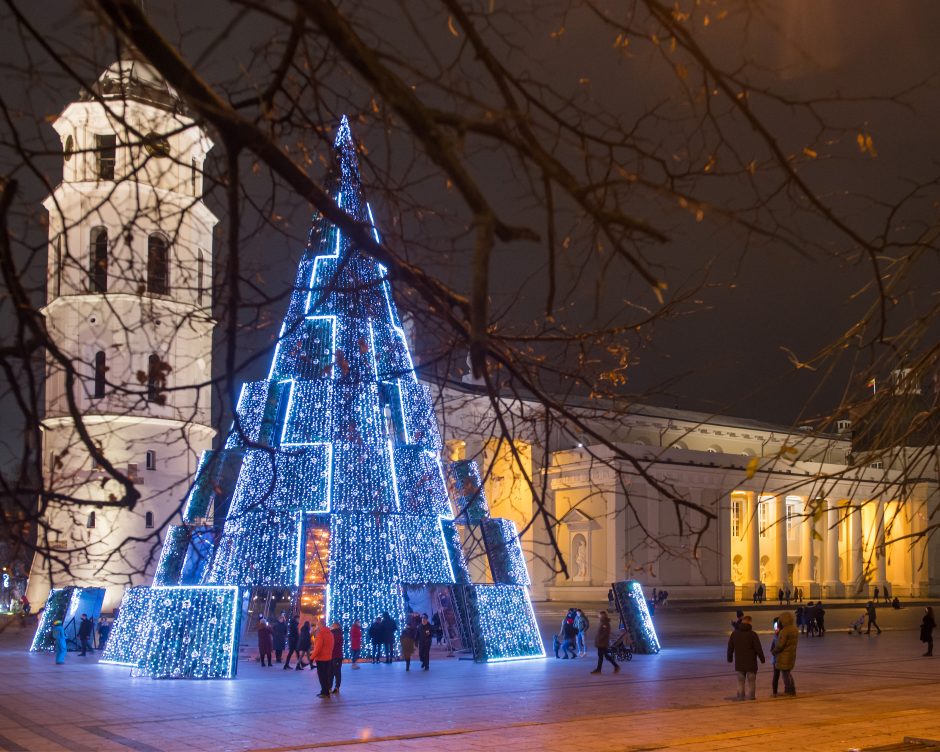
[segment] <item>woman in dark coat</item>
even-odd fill
[[[297,659],[299,663],[301,659],[298,651],[299,637],[299,625],[297,616],[291,616],[288,628],[287,644],[288,650],[284,665],[285,670],[291,668],[290,663],[291,656],[297,653]]]
[[[297,649],[298,659],[296,670],[300,670],[306,667],[308,663],[313,671],[313,665],[309,659],[309,654],[311,647],[311,626],[309,621],[305,621],[300,630]],[[307,659],[305,664],[305,658]]]
[[[926,643],[927,649],[923,656],[932,656],[933,646],[933,631],[936,626],[933,610],[931,606],[925,607],[925,614],[922,621],[921,628],[920,640]]]
[[[268,667],[272,665],[271,661],[273,645],[273,633],[272,629],[264,619],[260,619],[257,631],[258,641],[258,647],[262,667],[266,659]]]
[[[598,661],[595,670],[590,673],[594,674],[598,674],[602,672],[602,666],[605,658],[613,665],[614,673],[619,672],[620,668],[616,661],[610,653],[609,648],[610,642],[611,626],[609,617],[606,611],[599,611],[599,616],[600,622],[595,637],[595,646],[597,650]]]
[[[285,615],[282,613],[277,622],[272,625],[273,637],[273,647],[275,655],[275,661],[280,664],[282,661],[282,656],[287,639],[288,628]]]

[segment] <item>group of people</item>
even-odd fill
[[[807,637],[818,636],[823,636],[825,633],[825,611],[821,600],[816,602],[810,601],[804,606],[798,606],[795,612],[796,620],[796,624],[801,634],[805,634]]]
[[[590,626],[589,618],[579,608],[569,608],[562,622],[558,633],[553,636],[553,648],[555,657],[565,659],[583,657],[587,654],[585,636]],[[559,650],[563,651],[563,655],[559,655]]]
[[[758,659],[762,664],[766,661],[760,640],[753,628],[751,617],[738,610],[736,620],[732,622],[732,631],[728,641],[727,656],[728,663],[733,663],[737,677],[737,700],[756,700],[756,675],[758,668]],[[796,688],[792,673],[796,661],[797,645],[800,633],[795,624],[793,614],[787,611],[773,620],[774,635],[770,645],[770,650],[773,668],[772,687],[772,695],[778,695],[780,677],[784,678],[784,695],[796,696]]]
[[[321,697],[338,693],[340,688],[346,635],[341,624],[335,621],[329,625],[322,619],[315,628],[308,620],[301,625],[296,615],[289,617],[283,612],[273,624],[263,618],[259,619],[257,631],[259,658],[262,666],[272,666],[274,662],[281,664],[284,653],[283,669],[302,670],[306,668],[317,671],[321,686]],[[422,669],[429,670],[431,645],[436,637],[439,644],[441,640],[440,620],[436,613],[438,625],[434,624],[427,614],[411,614],[399,638],[400,653],[409,672],[412,657],[417,647]],[[371,663],[392,663],[396,656],[396,637],[399,623],[386,611],[369,626],[365,635],[371,643]],[[363,629],[357,618],[350,626],[348,635],[351,669],[358,670],[363,647]],[[296,657],[296,666],[291,665],[291,657]]]
[[[78,655],[83,656],[95,652],[94,635],[96,630],[95,621],[86,613],[82,613],[75,635],[78,641],[81,651]],[[56,664],[64,664],[68,649],[68,643],[64,626],[62,620],[58,619],[53,622],[51,633],[53,641]],[[112,620],[102,616],[98,621],[97,628],[97,650],[104,650],[112,627]]]

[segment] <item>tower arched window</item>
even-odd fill
[[[94,398],[101,398],[105,396],[106,380],[106,355],[104,351],[98,351],[95,353],[94,368]]]
[[[92,228],[90,235],[89,264],[89,286],[92,292],[102,293],[107,291],[108,259],[108,233],[105,227],[100,226]]]
[[[62,238],[60,234],[56,239],[55,244],[55,266],[53,271],[54,291],[55,298],[61,296],[62,266]]]
[[[204,261],[204,252],[200,248],[197,252],[197,268],[196,273],[197,281],[197,305],[202,306],[204,303],[205,294],[204,273],[205,262]]]
[[[160,393],[165,386],[165,369],[162,359],[156,354],[151,354],[148,359],[147,382],[147,400],[161,403]]]
[[[92,511],[87,515],[86,526],[88,528],[96,528],[96,511]]]
[[[161,234],[151,234],[148,239],[147,292],[158,294],[169,294],[169,247],[166,239]]]
[[[148,511],[145,515],[145,528],[150,529],[154,528],[154,517],[153,512]]]

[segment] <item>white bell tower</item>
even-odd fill
[[[48,287],[44,313],[49,335],[74,366],[74,381],[53,353],[47,353],[43,457],[46,490],[37,542],[54,556],[35,556],[27,596],[39,608],[52,586],[106,586],[105,612],[119,605],[125,585],[150,583],[167,525],[175,520],[202,451],[211,448],[211,364],[213,321],[211,316],[212,232],[217,219],[203,203],[203,163],[213,144],[183,109],[180,98],[151,67],[130,52],[103,73],[92,89],[67,106],[54,124],[63,148],[63,179],[44,204],[49,214]],[[132,479],[141,496],[133,511],[108,505],[124,496],[124,488],[100,470],[77,432],[70,410],[69,390],[87,431],[109,462]]]

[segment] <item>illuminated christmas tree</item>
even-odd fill
[[[173,651],[162,650],[159,660],[131,621],[142,620],[168,637],[155,641],[183,649],[185,634],[154,606],[181,598],[196,602],[185,593],[237,590],[255,600],[273,588],[288,593],[302,620],[322,617],[349,625],[356,617],[366,624],[386,611],[402,626],[409,611],[449,610],[458,628],[452,637],[482,662],[544,655],[527,590],[529,582],[518,536],[511,521],[490,519],[475,464],[464,462],[448,468],[449,485],[439,456],[442,446],[429,387],[418,380],[384,266],[360,250],[338,226],[318,215],[314,220],[267,379],[243,385],[233,427],[222,450],[205,453],[183,514],[183,524],[169,529],[154,585],[162,588],[159,598],[133,588],[124,604],[137,616],[121,616],[109,643],[111,660],[130,664],[151,675],[207,675],[177,661],[170,670],[156,666]],[[379,239],[371,211],[363,196],[355,144],[344,117],[335,140],[336,169],[331,193],[337,205]],[[471,584],[462,542],[474,537],[484,541],[492,583]],[[212,655],[236,655],[237,645],[215,642]],[[209,618],[225,617],[220,601]]]

